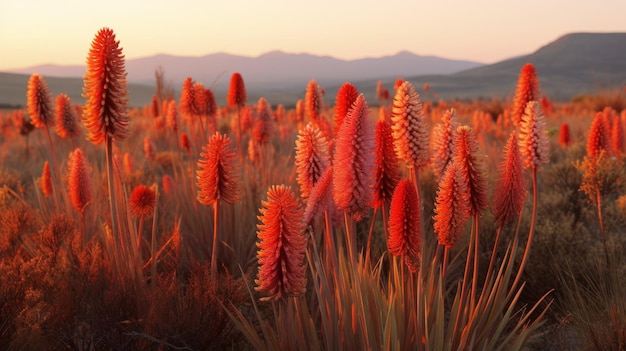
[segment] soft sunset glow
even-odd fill
[[[584,1],[544,1],[534,0],[513,2],[488,0],[467,1],[451,0],[432,2],[401,0],[379,1],[341,1],[321,0],[314,3],[283,0],[259,1],[243,0],[219,1],[182,0],[174,3],[162,0],[146,1],[108,0],[106,7],[99,3],[74,0],[43,1],[0,1],[0,46],[2,50],[0,70],[50,63],[61,64],[84,64],[85,46],[99,28],[106,26],[113,29],[123,44],[126,58],[130,59],[163,53],[187,56],[200,56],[217,52],[254,56],[273,50],[328,55],[343,59],[392,55],[404,49],[421,55],[430,55],[489,63],[531,52],[566,33],[577,32],[625,32],[626,28],[622,16],[626,11],[626,3],[612,0]]]

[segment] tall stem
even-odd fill
[[[137,246],[138,254],[141,255],[141,247],[142,235],[143,227],[144,215],[140,216],[137,234]]]
[[[242,141],[241,120],[241,108],[238,104],[237,109],[237,121],[238,125],[237,132],[237,146],[239,151],[240,165],[243,165],[243,150]]]
[[[336,259],[336,251],[331,222],[331,219],[327,208],[324,212],[325,224],[324,241],[325,245],[324,252],[328,272],[335,272],[338,266]]]
[[[453,335],[460,337],[462,331],[461,329],[462,323],[465,323],[464,313],[468,313],[468,308],[466,300],[468,287],[469,273],[469,269],[472,258],[473,248],[474,242],[473,237],[474,233],[472,229],[470,235],[470,239],[467,254],[463,278],[461,285],[461,293],[458,306],[457,314],[453,331]],[[460,345],[455,345],[453,340],[453,349]]]
[[[596,189],[596,203],[600,229],[603,241],[605,257],[607,268],[609,265],[609,252],[606,237],[605,231],[603,223],[603,219],[601,207],[601,194],[599,189]]]
[[[115,195],[114,182],[113,165],[112,142],[111,138],[107,135],[105,136],[106,152],[107,171],[108,185],[110,205],[111,217],[111,227],[112,233],[114,238],[118,238],[119,241],[121,238],[118,227],[117,218],[117,211]]]
[[[356,263],[355,256],[356,258],[356,235],[355,230],[354,221],[351,217],[350,213],[344,210],[344,218],[346,234],[348,250],[350,260],[352,263]]]
[[[369,262],[370,257],[371,253],[370,251],[371,249],[371,240],[373,233],[378,208],[374,208],[374,211],[371,220],[368,236],[366,250],[366,262]]]
[[[49,144],[51,156],[53,167],[51,174],[53,180],[52,185],[53,183],[53,192],[54,196],[55,204],[58,210],[60,208],[59,199],[60,194],[59,193],[59,188],[57,183],[59,171],[57,162],[55,152],[51,138],[48,125],[46,123],[45,130],[46,136]]]
[[[474,215],[473,231],[474,249],[474,263],[472,279],[472,287],[470,299],[472,308],[473,310],[476,294],[476,290],[478,278],[479,264],[479,212]]]
[[[485,291],[487,287],[488,283],[491,278],[491,276],[495,262],[495,258],[497,254],[497,249],[499,245],[499,242],[503,228],[503,225],[499,225],[498,227],[496,236],[493,249],[492,249],[490,262],[489,263],[487,274],[485,279],[483,287],[483,291]]]
[[[213,240],[211,256],[211,279],[214,284],[217,280],[218,248],[218,242],[219,238],[218,234],[219,210],[219,199],[214,202],[213,207]]]
[[[533,196],[532,213],[530,227],[526,245],[520,266],[513,284],[510,291],[513,291],[521,279],[522,274],[529,254],[533,236],[536,217],[537,205],[537,181],[536,168],[532,168],[531,176],[532,175]]]

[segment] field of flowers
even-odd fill
[[[247,101],[244,77],[233,73],[226,102],[216,101],[211,90],[189,77],[182,86],[180,100],[158,89],[149,107],[129,108],[123,48],[110,28],[99,30],[89,48],[83,91],[85,106],[76,105],[63,92],[53,97],[43,77],[33,73],[25,93],[25,109],[0,111],[0,348],[12,350],[530,350],[626,350],[626,236],[625,144],[626,98],[624,90],[558,103],[541,94],[540,80],[532,64],[522,66],[512,100],[441,101],[424,85],[420,94],[411,82],[398,78],[394,87],[377,86],[377,101],[367,101],[355,85],[346,82],[332,98],[312,79],[306,87],[306,94],[289,108],[263,99]]]

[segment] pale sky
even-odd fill
[[[84,64],[92,39],[101,27],[113,28],[127,58],[136,58],[162,53],[186,56],[200,56],[217,52],[254,56],[273,50],[331,56],[342,59],[386,56],[405,50],[421,55],[434,55],[447,58],[472,60],[489,63],[531,52],[565,34],[573,32],[626,32],[626,0],[386,0],[224,0],[220,1],[208,0],[122,0],[0,0],[0,70],[50,63],[61,64]]]

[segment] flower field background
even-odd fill
[[[158,88],[149,106],[132,108],[127,96],[123,50],[111,28],[98,31],[89,49],[83,90],[86,106],[75,105],[63,91],[53,97],[43,77],[33,74],[24,93],[27,109],[0,111],[0,344],[2,349],[59,350],[248,350],[469,350],[618,350],[626,348],[626,236],[625,140],[626,92],[620,89],[570,101],[552,101],[541,93],[541,75],[531,63],[522,67],[511,100],[442,101],[425,85],[419,88],[399,77],[394,87],[376,86],[377,101],[367,101],[356,85],[346,82],[333,97],[312,79],[293,107],[248,100],[244,77],[233,73],[226,101],[216,101],[211,90],[189,77],[182,86],[180,99]]]

